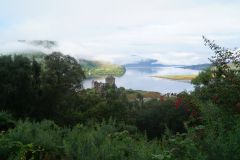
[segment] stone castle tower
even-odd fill
[[[112,75],[108,75],[105,79],[105,83],[100,82],[96,81],[93,80],[92,83],[92,88],[94,88],[97,92],[102,93],[103,93],[106,87],[109,86],[116,87],[115,83],[115,79]]]
[[[115,86],[115,79],[112,75],[108,75],[105,79],[105,83],[108,85]]]

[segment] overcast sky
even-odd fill
[[[82,58],[87,58],[101,60],[111,61],[115,63],[126,63],[137,57],[141,57],[158,59],[159,63],[172,64],[195,64],[208,62],[207,58],[211,56],[212,52],[203,45],[202,35],[214,40],[221,45],[232,48],[240,46],[240,0],[0,0],[0,51],[6,49],[13,47],[19,47],[12,44],[15,41],[20,39],[33,40],[54,40],[59,42],[58,50],[60,50],[66,54],[70,54]]]

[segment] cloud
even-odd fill
[[[65,0],[43,0],[39,1],[33,0],[12,0],[10,1],[5,0],[0,7],[1,12],[0,21],[5,22],[0,24],[0,41],[15,41],[19,39],[33,40],[37,39],[58,41],[60,45],[58,49],[67,54],[85,58],[104,60],[120,63],[124,61],[128,61],[132,54],[152,58],[156,57],[160,61],[164,63],[204,63],[211,54],[210,50],[204,47],[201,37],[203,35],[215,40],[222,45],[230,48],[237,47],[240,37],[239,31],[240,25],[240,12],[239,10],[240,2],[235,0],[231,1],[223,0],[215,1],[175,0],[168,1],[162,0],[123,0],[119,1],[107,0],[90,0],[86,1],[82,0],[70,0],[66,2]]]
[[[196,64],[205,63],[209,63],[209,60],[205,58],[207,57],[204,55],[202,55],[198,53],[190,52],[168,52],[163,54],[159,53],[155,53],[151,56],[158,60],[159,63],[166,64],[175,64],[179,65],[183,64],[187,65]]]
[[[34,46],[30,44],[25,43],[21,43],[17,41],[13,41],[15,42],[9,42],[1,43],[0,46],[0,54],[3,54],[16,53],[16,54],[21,53],[32,51],[40,51],[44,53],[47,53],[48,54],[52,52],[52,50],[39,46]]]

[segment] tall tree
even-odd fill
[[[198,89],[194,92],[204,99],[210,100],[219,105],[219,106],[223,106],[227,108],[236,108],[240,103],[240,50],[234,49],[229,49],[222,47],[218,45],[213,41],[208,40],[207,38],[203,36],[204,41],[206,46],[209,46],[212,51],[216,54],[209,59],[212,63],[212,68],[205,71],[200,74],[193,82],[198,85]],[[199,85],[200,83],[200,88]]]
[[[19,116],[23,116],[28,114],[31,112],[31,108],[33,104],[34,98],[33,99],[35,92],[34,94],[33,81],[33,75],[31,62],[29,59],[19,55],[14,55],[16,56],[2,56],[0,59],[0,91],[1,89],[0,97],[1,105],[0,103],[0,108],[3,110],[8,110],[12,111],[15,115]]]
[[[45,58],[42,77],[41,78],[41,87],[42,93],[41,100],[42,104],[39,107],[38,113],[43,114],[39,117],[45,117],[50,118],[55,120],[59,120],[67,115],[65,114],[71,110],[76,107],[77,102],[72,102],[72,99],[78,100],[72,97],[78,96],[75,91],[75,87],[78,87],[82,82],[85,76],[80,64],[73,57],[66,55],[61,54],[63,53],[58,52],[54,52],[51,54],[46,56]]]
[[[85,77],[85,76],[80,64],[77,61],[77,60],[72,57],[67,55],[63,55],[62,53],[58,52],[53,52],[53,53],[45,57],[45,66],[44,79],[42,80],[46,81],[44,82],[54,87],[57,87],[63,89],[69,89],[81,83]]]

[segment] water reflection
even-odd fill
[[[117,77],[116,80],[116,85],[119,87],[124,87],[128,89],[141,90],[151,91],[155,91],[163,93],[167,93],[171,92],[178,93],[185,90],[189,91],[193,90],[193,86],[189,82],[183,81],[177,81],[165,79],[150,77],[153,75],[166,75],[187,74],[197,74],[199,71],[194,70],[186,69],[171,67],[158,67],[154,68],[126,68],[126,73],[121,77]],[[84,87],[86,88],[90,88],[91,86],[91,82],[93,79],[89,79],[84,82]],[[95,79],[96,80],[104,82],[104,78],[100,79]]]

